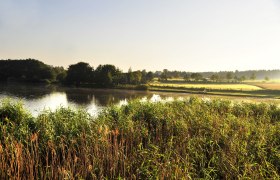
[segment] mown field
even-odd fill
[[[155,102],[135,100],[123,106],[112,106],[107,108],[95,118],[82,110],[73,110],[61,108],[53,112],[43,111],[37,118],[33,117],[25,110],[21,104],[2,101],[0,107],[0,179],[7,179],[153,179],[195,179],[199,178],[208,179],[280,179],[280,108],[275,104],[234,103],[231,101],[202,99],[192,97],[186,100],[167,102]]]
[[[157,87],[161,87],[186,88],[190,88],[197,89],[201,88],[215,90],[239,90],[243,91],[250,90],[250,91],[255,90],[260,90],[263,88],[254,85],[244,84],[240,84],[218,83],[214,84],[206,83],[150,83],[151,86]]]
[[[280,90],[280,83],[251,83],[254,85],[259,87],[263,89],[276,90]]]

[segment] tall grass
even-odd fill
[[[258,179],[269,178],[276,179],[280,178],[280,110],[276,105],[243,103],[234,104],[230,101],[220,100],[207,101],[197,98],[190,98],[189,100],[169,102],[142,102],[138,100],[132,101],[124,106],[112,106],[105,109],[98,117],[94,118],[84,111],[61,108],[53,112],[45,111],[35,118],[25,111],[21,104],[3,101],[0,108],[0,179],[7,179],[101,179],[182,179],[193,179],[197,178],[216,179]]]

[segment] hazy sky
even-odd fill
[[[126,72],[130,66],[134,70],[142,69],[153,70],[161,70],[165,68],[172,70],[199,71],[239,70],[258,69],[280,69],[280,0],[141,0],[0,0],[0,59],[14,59],[33,58],[38,59],[48,64],[67,67],[71,64],[81,61],[89,62],[94,67],[100,64],[114,64]]]

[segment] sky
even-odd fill
[[[126,72],[129,68],[136,70],[144,69],[154,71],[164,69],[186,71],[212,71],[235,70],[280,69],[280,0],[156,0],[17,0],[0,0],[0,59],[19,59],[32,58],[40,60],[47,64],[67,67],[72,64],[82,61],[87,62],[95,68],[100,64],[113,64]]]

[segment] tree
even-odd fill
[[[202,79],[204,77],[199,73],[192,73],[191,75],[191,79],[195,79],[193,80],[198,81]]]
[[[213,74],[213,76],[212,74],[210,78],[212,81],[216,81],[216,83],[219,79],[219,75],[217,74]]]
[[[92,75],[93,71],[93,69],[88,63],[82,62],[78,62],[80,63],[74,64],[69,66],[67,73],[66,79],[67,83],[72,84],[74,84],[78,86],[82,83],[87,83],[91,82]]]
[[[94,78],[95,76],[94,82],[99,85],[107,87],[109,86],[113,86],[115,84],[121,83],[119,82],[120,74],[121,74],[120,70],[113,65],[107,64],[105,65],[99,65],[96,69],[94,73]]]
[[[240,81],[242,81],[242,82],[246,80],[246,76],[242,75],[244,76],[241,76]]]
[[[147,82],[146,75],[147,77],[147,73],[145,69],[141,71],[141,77],[142,75],[141,79],[141,83],[146,83]]]
[[[160,76],[160,80],[163,81],[167,81],[167,79],[168,79],[166,74],[164,73],[163,72]]]
[[[0,63],[0,80],[5,81],[11,80],[18,81],[42,82],[48,81],[50,81],[49,82],[54,80],[55,78],[55,73],[53,67],[45,64],[43,62],[33,59],[27,59],[25,60],[1,60]]]
[[[153,80],[154,76],[153,72],[149,71],[146,75],[146,81],[149,82]]]
[[[269,81],[270,80],[268,76],[266,76],[265,79],[265,81]]]
[[[163,81],[167,81],[168,79],[168,70],[166,69],[164,69],[160,76],[160,80]]]
[[[129,72],[128,75],[128,80],[129,84],[141,84],[142,80],[142,75],[141,71],[135,71],[133,72]]]
[[[55,77],[56,81],[63,82],[64,82],[67,75],[67,74],[66,70],[62,67],[55,67],[53,68],[55,75]]]
[[[234,77],[234,81],[237,82],[241,79],[237,78],[239,77],[235,75]]]
[[[252,73],[250,77],[250,80],[255,80],[256,78],[256,77],[255,73]]]
[[[233,77],[233,73],[231,72],[227,72],[226,77],[226,78],[229,82]]]
[[[184,80],[187,81],[189,81],[191,77],[190,76],[189,74],[185,74],[184,76]]]
[[[134,73],[133,71],[134,79],[134,83],[136,84],[140,84],[142,80],[142,75],[141,71],[135,71]]]

